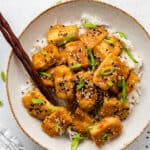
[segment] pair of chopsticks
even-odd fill
[[[51,92],[43,83],[41,79],[39,74],[34,67],[29,57],[23,48],[19,40],[15,35],[11,29],[8,23],[1,13],[0,11],[0,30],[5,38],[12,48],[14,53],[15,53],[15,54],[19,59],[30,76],[35,83],[36,85],[44,95],[52,104],[57,105],[57,101],[56,99]]]

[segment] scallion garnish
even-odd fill
[[[0,100],[0,106],[3,106],[3,102],[4,101]]]
[[[105,132],[101,138],[102,141],[106,141],[108,138],[108,134],[106,133]]]
[[[58,108],[59,107],[53,106],[49,108],[45,111],[49,112],[53,112],[57,110]]]
[[[49,53],[45,51],[44,51],[40,53],[44,56],[45,56]]]
[[[71,34],[69,35],[65,38],[66,39],[62,41],[57,44],[57,46],[62,46],[71,41],[75,36],[74,34]]]
[[[1,77],[2,81],[4,81],[5,83],[6,79],[6,75],[4,71],[1,71]]]
[[[106,82],[109,87],[113,86],[113,82],[112,81],[108,81]]]
[[[80,68],[82,65],[80,64],[75,64],[71,66],[72,71],[73,70],[76,70]]]
[[[56,3],[57,5],[62,3],[62,0],[57,0]]]
[[[128,56],[133,62],[137,64],[138,62],[131,53],[129,49],[126,47],[125,46],[124,50]]]
[[[82,78],[81,77],[77,86],[77,90],[79,90],[83,88],[84,86],[84,79]]]
[[[121,103],[125,103],[127,101],[126,96],[126,83],[125,79],[122,79],[122,91],[121,100],[120,98]]]
[[[78,147],[81,140],[85,139],[86,138],[79,133],[76,133],[73,137],[71,144],[71,150],[77,150]]]
[[[33,104],[43,104],[44,103],[43,99],[37,98],[33,98],[32,101]]]
[[[58,134],[61,130],[61,127],[58,122],[57,124],[56,122],[55,126],[55,130]]]
[[[96,61],[95,61],[93,53],[91,48],[89,48],[87,49],[89,60],[89,62],[92,67],[93,72],[96,68]]]
[[[105,76],[110,75],[115,71],[115,67],[113,66],[109,67],[107,67],[102,69],[100,73],[101,76]]]
[[[40,71],[40,73],[39,71],[40,75],[47,77],[49,80],[51,78],[51,74],[50,74],[46,72]]]
[[[104,39],[105,42],[111,45],[115,44],[114,43],[111,39]]]
[[[97,27],[98,26],[94,24],[89,22],[83,22],[82,25],[84,28],[89,29],[96,29]]]
[[[127,36],[122,32],[115,32],[122,38],[127,39]]]
[[[97,123],[93,123],[95,124],[90,124],[92,125],[88,126],[87,131],[89,131],[95,127],[96,127]]]

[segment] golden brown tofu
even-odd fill
[[[27,94],[23,96],[22,100],[23,104],[28,111],[30,115],[31,115],[39,119],[43,120],[44,118],[52,113],[52,107],[54,107],[41,93],[36,87],[35,89],[32,89],[34,90],[28,92]]]
[[[58,58],[59,58],[58,48],[52,44],[47,45],[45,48],[42,49],[37,53],[32,56],[32,61],[35,68],[35,69],[40,70],[46,69],[51,66],[55,64],[56,63]]]
[[[66,57],[67,53],[66,50],[64,48],[60,47],[59,48],[59,60],[57,61],[57,65],[63,65],[67,64],[67,55]]]
[[[46,117],[42,123],[42,126],[41,124],[43,131],[45,131],[49,136],[53,137],[54,136],[61,135],[70,124],[71,124],[72,120],[72,119],[69,112],[63,107],[59,107],[57,110],[50,115]]]
[[[83,111],[79,108],[77,108],[72,118],[72,126],[71,126],[74,131],[75,129],[75,131],[80,133],[83,134],[87,134],[88,130],[88,128],[92,123],[93,125],[94,119],[85,112]]]
[[[80,41],[74,41],[76,42],[71,42],[66,45],[66,49],[67,55],[66,53],[67,58],[67,62],[70,67],[76,64],[80,64],[82,68],[83,66],[84,68],[88,66],[88,61],[87,50],[85,48],[84,44]]]
[[[81,108],[86,111],[90,111],[92,109],[96,102],[97,98],[97,91],[95,86],[92,81],[93,80],[93,76],[92,72],[88,71],[89,72],[82,72],[84,71],[80,72],[76,75],[77,81],[76,95],[77,101],[80,107]]]
[[[54,79],[54,83],[57,97],[61,98],[65,100],[69,100],[69,101],[73,99],[74,97],[74,93],[73,89],[74,85],[74,78],[72,73],[69,67],[65,66],[66,65],[63,65],[55,67]]]
[[[99,112],[99,116],[104,117],[118,116],[121,120],[126,119],[129,114],[129,108],[130,110],[129,104],[128,102],[124,103],[121,103],[118,99],[114,98],[110,98],[110,99],[105,98],[104,101],[103,105],[100,109]]]
[[[57,43],[61,42],[66,39],[66,37],[70,36],[68,35],[72,35],[75,36],[71,39],[77,39],[78,37],[78,27],[76,25],[66,26],[60,25],[56,25],[52,27],[49,29],[49,30],[47,38],[48,43],[59,44]]]
[[[103,119],[93,127],[89,132],[91,138],[96,144],[97,145],[99,146],[104,144],[106,142],[110,140],[115,138],[121,134],[122,129],[122,125],[120,120],[118,119],[120,118],[114,117],[108,117]]]
[[[133,72],[133,70],[131,73],[130,71],[130,74],[127,80],[126,86],[127,90],[126,88],[127,93],[130,93],[133,89],[134,91],[135,86],[140,80],[138,76],[137,77],[136,73]]]
[[[103,40],[108,34],[107,30],[103,27],[99,27],[95,29],[90,29],[86,31],[88,32],[86,32],[82,34],[81,33],[80,40],[89,48],[93,48]]]
[[[95,71],[93,79],[94,84],[103,90],[113,89],[112,90],[114,93],[117,89],[117,86],[118,80],[125,79],[127,78],[129,73],[130,69],[125,63],[126,62],[122,62],[118,57],[111,53],[110,53],[99,66],[97,70]]]
[[[94,54],[96,58],[100,58],[101,61],[103,61],[109,53],[112,53],[117,56],[122,52],[123,46],[122,42],[114,36],[113,36],[108,40],[111,40],[113,44],[108,43],[107,40],[104,39],[101,43],[96,46],[95,46],[94,50]]]

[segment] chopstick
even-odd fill
[[[51,92],[43,83],[41,79],[39,74],[34,67],[29,57],[23,48],[19,40],[15,35],[12,30],[5,18],[3,16],[1,12],[0,13],[0,30],[5,38],[12,48],[15,54],[19,59],[30,76],[35,83],[35,84],[46,98],[53,104],[56,105],[58,104],[57,100]]]

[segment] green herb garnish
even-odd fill
[[[45,56],[49,53],[45,51],[44,51],[40,53],[44,56]]]
[[[94,24],[89,22],[83,22],[82,25],[84,28],[89,29],[96,29],[97,27],[98,26]]]
[[[40,73],[39,71],[40,75],[47,77],[49,80],[51,78],[51,74],[50,74],[46,72],[40,71]]]
[[[62,41],[57,44],[57,46],[62,46],[71,41],[75,36],[74,34],[71,34],[69,35],[65,38],[66,39]]]
[[[87,131],[89,131],[95,127],[96,127],[97,123],[93,123],[95,124],[90,124],[92,125],[88,126]]]
[[[81,140],[85,139],[86,138],[79,133],[76,133],[73,137],[73,139],[71,143],[71,150],[77,150],[78,147]]]
[[[1,71],[1,77],[2,81],[6,82],[4,81],[6,81],[6,76],[5,72]]]
[[[4,101],[0,100],[0,106],[3,106],[3,102]]]
[[[84,79],[82,78],[81,77],[77,86],[77,90],[79,90],[83,88],[84,86]]]
[[[126,83],[125,79],[122,79],[122,91],[121,100],[120,98],[121,103],[125,103],[127,101],[126,96]]]
[[[126,47],[125,46],[124,50],[127,54],[130,59],[135,63],[137,64],[138,62],[131,53],[129,49]]]
[[[127,39],[127,36],[122,32],[115,32],[122,38]]]
[[[102,141],[106,141],[108,138],[108,134],[106,133],[105,132],[101,138],[100,138]]]
[[[49,108],[45,111],[49,112],[53,112],[57,110],[58,108],[59,107],[53,106]]]
[[[96,61],[95,61],[93,53],[91,48],[89,48],[87,49],[89,60],[89,62],[92,67],[93,72],[96,68]]]
[[[111,45],[114,45],[114,42],[110,39],[104,39],[105,42]]]
[[[55,126],[55,130],[58,134],[61,130],[61,127],[58,122],[57,124],[56,122]]]
[[[110,75],[115,71],[115,67],[113,66],[109,67],[103,68],[101,72],[100,73],[101,76],[105,76]]]
[[[76,70],[80,68],[82,65],[80,64],[75,64],[71,66],[72,71],[73,70]]]
[[[112,87],[113,86],[113,82],[112,81],[108,81],[106,82],[109,87]]]
[[[56,3],[57,5],[62,3],[62,0],[57,0]]]
[[[33,98],[32,101],[33,104],[43,104],[44,103],[43,99],[37,98]]]

